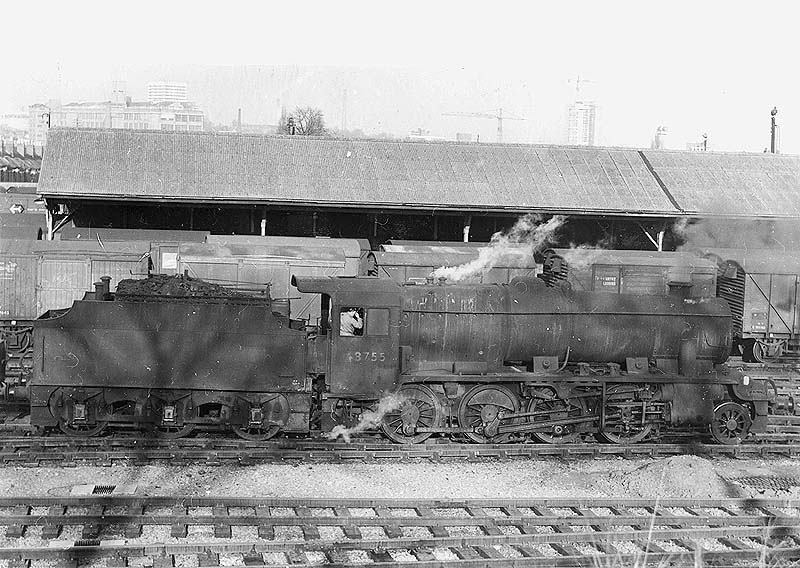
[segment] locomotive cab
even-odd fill
[[[328,306],[327,321],[323,321],[322,326],[326,331],[328,353],[326,373],[328,397],[334,399],[363,400],[375,400],[395,387],[399,364],[400,288],[396,283],[372,278],[341,278],[309,279],[293,278],[293,284],[302,292],[319,293],[323,295],[323,304]]]

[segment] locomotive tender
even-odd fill
[[[42,428],[59,427],[68,434],[95,435],[107,427],[152,428],[167,436],[180,437],[196,429],[232,429],[242,437],[264,441],[278,434],[312,435],[358,424],[360,416],[382,401],[388,410],[379,426],[387,437],[398,443],[419,443],[436,434],[492,443],[533,439],[548,443],[568,442],[593,433],[612,443],[634,443],[680,426],[709,428],[718,443],[738,443],[752,431],[763,431],[776,388],[769,380],[754,379],[725,364],[731,345],[731,317],[726,301],[688,297],[685,287],[675,286],[669,296],[650,296],[573,291],[566,287],[548,287],[539,278],[517,277],[507,284],[405,284],[374,278],[293,278],[299,292],[320,294],[322,318],[314,327],[278,311],[268,298],[137,296],[110,293],[107,280],[67,310],[50,311],[34,322],[34,375],[26,388],[8,389],[8,397],[29,399],[32,425]],[[363,327],[354,334],[340,330],[340,316],[355,307],[363,319]]]

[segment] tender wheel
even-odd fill
[[[743,362],[756,363],[763,363],[764,359],[763,349],[761,345],[757,340],[750,338],[741,341],[742,359]]]
[[[417,433],[416,429],[422,427],[437,427],[442,423],[443,415],[443,410],[437,396],[429,387],[422,385],[406,385],[399,389],[395,394],[403,399],[399,407],[387,413],[384,417],[382,424],[382,429],[385,435],[395,442],[406,444],[416,444],[428,439],[433,433],[425,432]]]
[[[276,425],[263,425],[256,427],[251,427],[233,426],[234,432],[240,437],[244,439],[258,441],[265,441],[277,435],[280,430],[280,426]]]
[[[465,434],[470,440],[480,443],[504,443],[510,439],[510,434],[500,434],[497,430],[504,415],[517,413],[519,409],[519,401],[512,391],[503,386],[487,385],[480,385],[473,388],[462,397],[458,410],[459,426],[472,429]]]
[[[93,424],[71,424],[62,419],[63,420],[59,420],[59,427],[62,432],[67,435],[77,437],[90,437],[98,435],[106,428],[108,422],[97,422]]]
[[[613,444],[634,444],[640,442],[648,437],[652,431],[652,424],[641,425],[641,412],[634,412],[628,404],[633,404],[641,408],[641,403],[632,399],[633,393],[625,390],[625,386],[619,387],[612,386],[608,391],[606,407],[606,428],[598,434],[599,438]]]
[[[541,399],[533,398],[528,406],[528,412],[543,412],[547,413],[536,417],[532,417],[533,421],[546,421],[580,417],[586,414],[586,403],[582,397],[574,397],[567,399]],[[534,432],[532,436],[542,442],[550,444],[570,443],[576,441],[581,434],[577,432],[574,424],[556,425],[548,432]]]
[[[733,402],[726,402],[716,407],[711,424],[711,431],[713,436],[720,444],[733,445],[741,443],[748,435],[752,422],[748,409],[740,404]]]
[[[156,436],[160,438],[169,439],[175,439],[187,436],[195,430],[195,424],[185,424],[182,426],[174,425],[176,426],[157,425],[154,430]]]

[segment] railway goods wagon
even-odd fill
[[[185,436],[196,427],[231,428],[244,438],[265,439],[281,431],[299,433],[308,432],[311,390],[305,371],[305,331],[292,327],[288,318],[274,313],[268,297],[238,294],[190,296],[109,294],[108,279],[67,310],[50,310],[35,321],[34,375],[29,385],[31,423],[39,427],[59,426],[67,434],[93,435],[110,425],[154,428],[167,437]],[[197,283],[179,277],[176,282],[192,292]]]
[[[30,366],[32,321],[46,311],[65,307],[81,297],[101,276],[110,276],[113,284],[124,278],[147,274],[147,256],[150,246],[147,242],[111,243],[87,242],[68,242],[10,239],[0,239],[0,340],[5,340],[8,355],[6,374],[21,377]]]
[[[43,214],[35,214],[23,215],[8,213],[0,213],[0,234],[3,240],[19,239],[26,240],[41,240],[44,238],[46,229],[46,216]]]
[[[686,292],[690,297],[701,298],[716,296],[718,268],[716,263],[689,252],[670,252],[594,249],[556,249],[543,251],[543,278],[550,284],[560,281],[566,281],[576,290],[617,293],[660,295],[669,294],[670,287],[681,286],[687,288]]]
[[[320,239],[246,238],[209,238],[208,243],[180,243],[174,247],[170,245],[161,246],[154,254],[156,258],[155,265],[160,273],[175,274],[187,273],[192,277],[230,286],[243,290],[270,284],[273,303],[281,306],[281,311],[295,319],[303,319],[316,324],[320,316],[320,303],[317,295],[300,293],[291,283],[291,274],[311,277],[332,276],[356,276],[359,269],[357,242],[349,241],[350,248],[346,251]]]
[[[150,242],[100,243],[96,241],[86,242],[67,242],[34,240],[2,239],[0,243],[0,262],[3,285],[0,289],[0,314],[3,320],[32,320],[45,311],[70,305],[73,300],[81,298],[86,290],[102,276],[110,276],[114,283],[134,275],[142,276],[147,274],[147,258],[150,248]]]
[[[152,242],[205,242],[210,235],[210,231],[170,230],[101,228],[69,226],[60,229],[54,234],[55,240],[72,241],[129,242],[145,241]]]
[[[375,270],[379,278],[388,278],[399,283],[414,282],[424,283],[438,269],[445,267],[451,268],[464,267],[464,280],[476,283],[507,283],[516,276],[526,276],[538,274],[541,270],[541,265],[535,262],[531,248],[522,245],[490,248],[487,244],[473,243],[450,243],[422,244],[415,241],[408,241],[412,244],[395,244],[391,242],[380,246],[378,251],[369,253],[374,259]],[[487,269],[471,271],[466,268],[469,264],[491,256],[491,261],[485,262]]]
[[[734,315],[734,340],[739,347],[744,360],[750,362],[762,362],[768,359],[797,359],[800,355],[800,306],[798,302],[798,289],[800,285],[800,257],[796,252],[753,249],[749,250],[718,248],[700,251],[717,264],[719,270],[718,295],[728,300]]]
[[[320,237],[265,236],[241,235],[210,235],[205,242],[209,244],[220,244],[225,246],[236,245],[240,246],[259,245],[264,245],[272,247],[293,247],[317,249],[329,249],[337,253],[343,253],[345,260],[345,268],[342,275],[353,276],[363,273],[363,267],[367,253],[370,251],[370,242],[366,239],[355,239]]]
[[[46,212],[46,208],[42,200],[37,197],[37,183],[13,182],[9,181],[7,182],[0,182],[0,212],[5,213],[10,213],[19,216],[26,216],[30,215],[45,216]]]
[[[397,442],[418,443],[435,433],[461,435],[478,442],[500,442],[531,435],[544,442],[572,441],[584,433],[596,433],[613,442],[635,442],[672,427],[709,425],[718,442],[737,443],[751,430],[763,431],[774,390],[768,381],[753,380],[724,365],[731,346],[730,312],[726,302],[716,299],[687,297],[685,287],[676,287],[671,295],[658,296],[585,292],[549,287],[540,278],[518,277],[506,285],[401,285],[384,279],[296,279],[298,290],[322,294],[331,325],[313,340],[330,342],[312,352],[328,355],[322,418],[349,424],[380,395],[395,391],[402,401],[388,413],[383,426],[386,435]],[[342,321],[354,307],[363,318],[362,333],[352,333]]]

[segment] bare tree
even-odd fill
[[[309,106],[305,107],[297,107],[291,115],[282,112],[277,130],[278,134],[291,134],[311,136],[324,136],[328,134],[324,120],[324,116],[321,110],[314,107]]]

